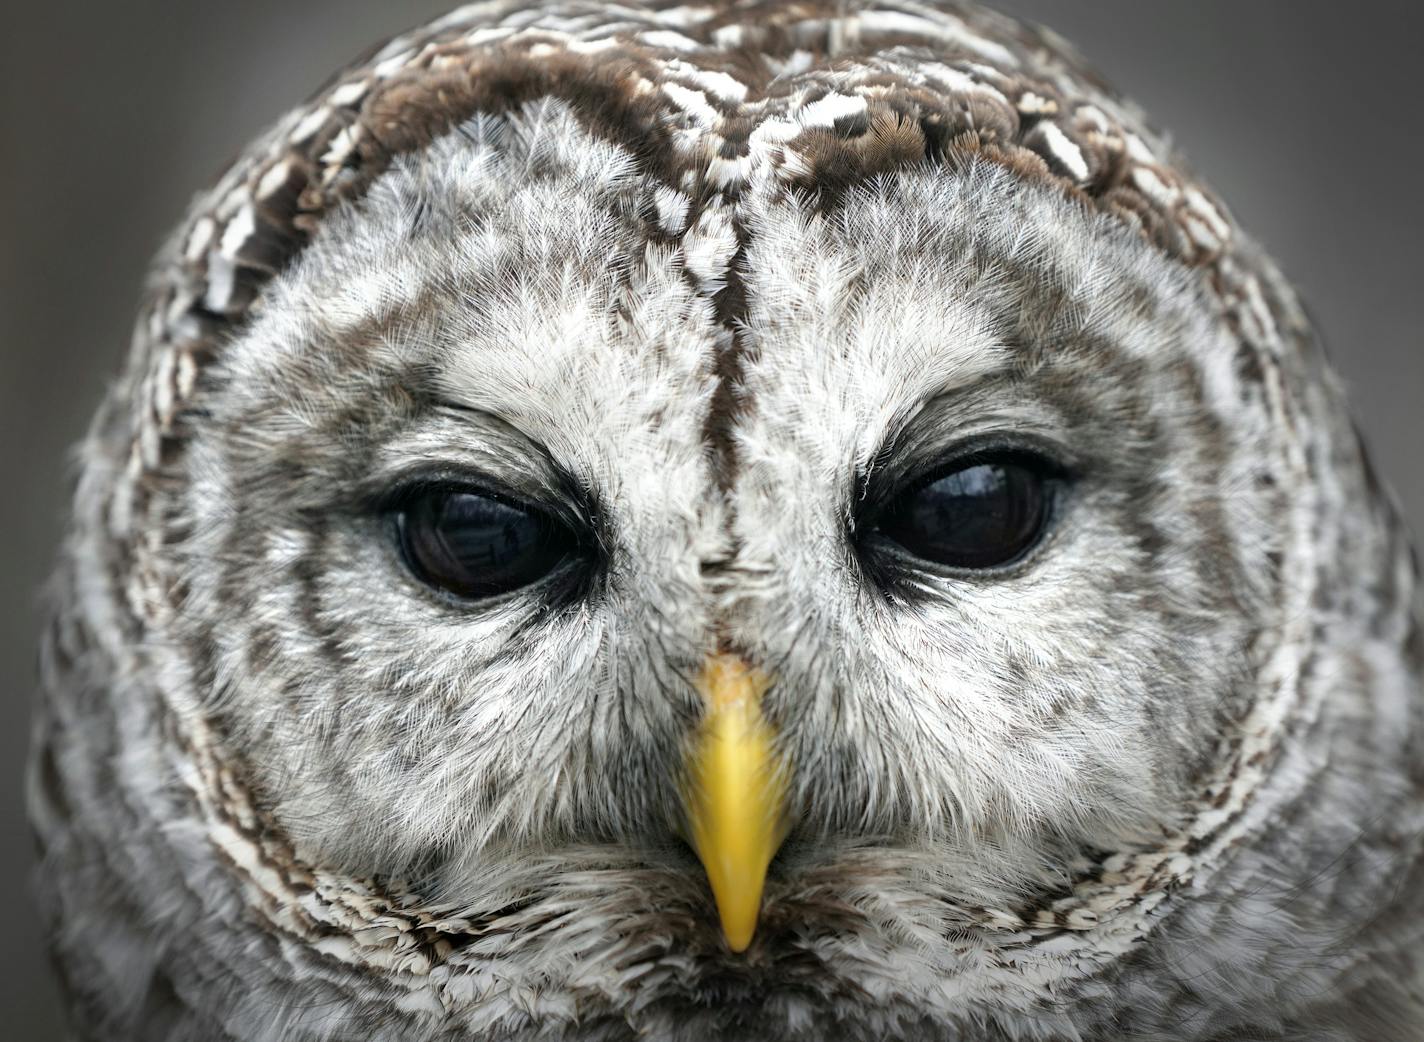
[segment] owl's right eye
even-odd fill
[[[564,524],[541,510],[484,491],[434,488],[409,496],[394,513],[401,552],[409,569],[424,583],[464,599],[485,599],[531,585],[554,571],[579,548],[577,536]]]

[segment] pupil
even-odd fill
[[[426,582],[464,597],[489,597],[530,584],[554,569],[569,552],[571,540],[566,530],[538,511],[519,507],[489,495],[467,492],[438,491],[423,495],[399,514],[398,521],[403,551],[412,570]]]
[[[891,508],[879,527],[881,532],[918,557],[957,568],[985,568],[1008,563],[1029,549],[1039,536],[1048,510],[1043,478],[1024,465],[1006,461],[980,463],[949,473],[903,495]]]

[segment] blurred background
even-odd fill
[[[128,0],[124,3],[3,0],[0,47],[0,479],[5,517],[0,576],[0,890],[17,898],[0,940],[0,1036],[18,1040],[61,1038],[58,1004],[27,886],[32,854],[20,786],[34,692],[35,603],[63,522],[71,472],[69,453],[122,357],[147,259],[195,193],[259,130],[373,42],[449,9],[441,0]],[[1417,532],[1424,533],[1424,302],[1419,241],[1424,227],[1424,125],[1417,50],[1424,10],[1390,0],[1359,0],[1347,6],[1315,0],[999,0],[997,7],[1057,29],[1163,126],[1302,290],[1346,383],[1378,466],[1398,495]]]

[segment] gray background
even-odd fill
[[[35,599],[61,525],[70,474],[67,449],[78,437],[123,352],[146,259],[193,194],[253,135],[367,45],[446,9],[441,0],[321,0],[317,2],[160,0],[18,3],[0,0],[0,408],[0,491],[6,518],[0,550],[0,842],[0,894],[14,895],[0,935],[0,1035],[18,1040],[59,1038],[57,1002],[25,885],[31,856],[20,785],[34,685]],[[1324,332],[1380,469],[1398,493],[1417,531],[1424,531],[1424,471],[1417,452],[1424,429],[1424,349],[1420,246],[1424,157],[1417,45],[1424,19],[1415,6],[1389,0],[1343,4],[1306,0],[1002,0],[998,6],[1057,28],[1165,127],[1298,284]]]

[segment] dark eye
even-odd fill
[[[520,505],[487,493],[447,489],[433,489],[420,492],[405,501],[395,515],[401,550],[410,569],[425,583],[465,598],[488,598],[526,586],[549,574],[577,549],[577,539],[567,526],[535,508]]]
[[[1050,518],[1057,483],[1055,470],[1045,461],[1030,457],[1006,456],[970,459],[900,494],[876,520],[876,531],[916,557],[942,565],[966,569],[985,569],[1013,563],[1039,542]]]

